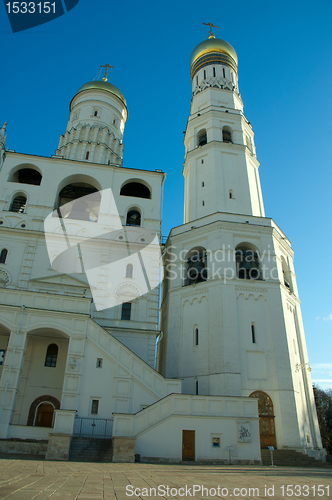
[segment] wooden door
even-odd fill
[[[195,431],[193,430],[183,430],[182,435],[182,461],[195,461]]]
[[[261,448],[268,448],[269,446],[273,446],[276,450],[276,439],[274,425],[274,417],[263,416],[261,417],[260,418],[260,432]]]
[[[43,403],[38,407],[37,414],[35,424],[35,426],[48,427],[52,427],[53,419],[54,408],[52,404],[48,403]]]
[[[258,398],[258,409],[260,420],[260,436],[261,448],[268,448],[268,446],[273,446],[276,450],[276,441],[274,417],[274,413],[272,399],[265,393],[260,391],[256,391],[249,396]]]

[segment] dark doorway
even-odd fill
[[[53,405],[47,402],[40,404],[38,408],[36,417],[35,426],[44,427],[52,427],[53,419],[54,409]]]
[[[195,431],[193,430],[183,430],[182,433],[182,461],[195,461]]]

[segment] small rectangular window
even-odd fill
[[[98,368],[102,368],[103,360],[103,358],[97,358],[96,367]]]
[[[206,70],[204,70],[204,79],[206,79]]]
[[[197,347],[198,343],[199,337],[199,332],[198,327],[195,327],[195,344]]]
[[[131,316],[131,303],[123,303],[122,305],[122,309],[121,320],[130,320]]]
[[[202,182],[202,187],[204,187],[204,182]]]
[[[202,202],[202,206],[205,206],[205,202],[203,200]]]
[[[223,76],[225,79],[225,68],[223,68]]]
[[[204,159],[202,159],[201,162],[201,164],[204,164]]]
[[[198,395],[198,381],[197,379],[195,383],[196,391],[196,395]]]
[[[198,76],[196,76],[196,85],[198,85]]]
[[[99,404],[99,400],[93,399],[92,398],[91,409],[91,414],[97,415],[98,414]]]
[[[215,447],[220,447],[220,438],[214,437],[212,439],[212,446]]]
[[[216,77],[216,74],[215,67],[213,67],[213,77]]]
[[[256,343],[256,336],[255,327],[252,323],[251,327],[252,339],[252,343]]]

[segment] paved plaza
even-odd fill
[[[118,500],[159,498],[173,498],[180,499],[184,497],[228,499],[232,497],[239,498],[272,498],[276,499],[291,498],[329,498],[332,494],[332,468],[297,468],[250,466],[190,465],[165,465],[104,463],[53,462],[34,460],[8,459],[0,459],[0,499],[21,500],[65,500],[70,499],[91,500],[114,499]]]

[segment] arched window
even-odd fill
[[[126,225],[129,226],[141,226],[141,216],[140,212],[136,209],[132,210],[130,210],[127,214]]]
[[[127,302],[125,303],[123,303],[122,306],[121,320],[130,320],[131,318],[131,303]]]
[[[252,339],[252,343],[256,343],[256,337],[255,326],[253,323],[251,326],[251,333]]]
[[[262,279],[260,269],[260,259],[258,251],[254,246],[248,243],[243,243],[238,245],[237,246],[235,252],[236,259],[236,263],[237,277],[240,279]]]
[[[222,132],[222,136],[223,142],[230,143],[232,143],[232,132],[230,128],[228,127],[223,127]]]
[[[132,264],[128,264],[126,267],[126,278],[132,278],[133,276],[133,266]]]
[[[7,254],[8,256],[8,251],[7,249],[3,249],[1,250],[0,259],[0,264],[4,264],[6,262]]]
[[[94,222],[98,220],[99,210],[101,199],[101,194],[97,189],[89,184],[80,182],[69,184],[60,191],[57,204],[59,217],[80,220],[92,221]]]
[[[202,146],[206,144],[207,144],[207,134],[206,129],[203,129],[199,131],[197,135],[197,144],[198,146]]]
[[[9,211],[14,212],[20,213],[24,213],[24,212],[26,205],[27,199],[26,197],[22,195],[17,195],[13,200],[10,206]]]
[[[197,347],[199,340],[199,330],[197,326],[194,329],[194,342]]]
[[[11,182],[26,184],[35,185],[41,185],[42,176],[38,169],[35,165],[29,164],[22,164],[19,168],[13,169],[9,176],[8,181]]]
[[[47,349],[47,351],[45,361],[45,367],[56,367],[57,360],[58,354],[58,346],[55,344],[50,344]]]
[[[190,285],[202,282],[207,280],[207,258],[206,249],[199,247],[196,248],[187,253],[187,258],[186,262],[187,268],[184,282],[184,286]]]
[[[148,187],[143,184],[139,182],[130,182],[126,184],[121,188],[120,195],[125,196],[127,196],[139,198],[151,199],[151,193]]]
[[[10,175],[9,182],[13,182],[25,184],[36,185],[40,185],[41,183],[42,177],[41,173],[33,168],[19,168],[21,169],[15,171],[14,174]]]

